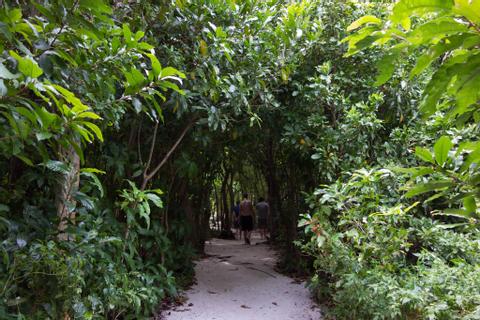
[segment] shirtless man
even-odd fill
[[[250,244],[250,239],[253,228],[254,216],[253,218],[254,212],[254,208],[252,202],[248,198],[248,193],[243,193],[243,199],[240,204],[240,226],[241,230],[244,234],[245,244]]]

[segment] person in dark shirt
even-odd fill
[[[268,204],[265,200],[265,199],[261,197],[260,196],[259,201],[256,205],[256,212],[258,219],[257,225],[259,230],[261,239],[265,239],[267,237],[268,225],[268,221],[270,213],[270,209]]]

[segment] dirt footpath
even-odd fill
[[[183,306],[178,306],[174,310],[166,311],[164,315],[167,320],[257,320],[314,320],[321,319],[321,312],[312,302],[304,283],[297,283],[292,279],[273,271],[276,260],[275,252],[266,244],[254,245],[261,240],[254,238],[251,246],[244,245],[242,241],[214,239],[206,243],[206,252],[209,256],[208,258],[198,261],[195,268],[197,283],[186,294],[188,299]]]

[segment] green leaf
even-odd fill
[[[468,26],[450,17],[443,17],[428,22],[418,27],[408,35],[407,39],[411,44],[415,45],[419,45],[428,44],[439,40],[435,40],[444,37],[447,35],[460,34],[465,33],[469,31]]]
[[[455,0],[455,5],[454,12],[460,15],[464,16],[470,21],[477,24],[477,25],[480,24],[480,1],[478,0]]]
[[[438,43],[432,46],[423,54],[418,58],[415,66],[412,70],[410,76],[412,78],[417,75],[421,73],[426,68],[436,59],[445,53],[452,50],[459,48],[468,48],[480,44],[480,36],[470,34],[469,32],[464,34],[458,34],[447,37]]]
[[[375,86],[379,86],[385,84],[392,76],[395,70],[395,62],[398,57],[399,53],[399,52],[395,50],[395,51],[385,55],[377,64],[377,69],[378,67],[379,73],[376,79]]]
[[[374,16],[370,15],[366,15],[358,19],[351,24],[347,27],[347,31],[351,31],[360,27],[364,25],[369,23],[372,24],[380,24],[382,21],[378,18]]]
[[[123,31],[124,38],[127,43],[131,43],[132,41],[132,33],[130,29],[128,24],[124,23],[122,27]]]
[[[58,120],[58,116],[48,111],[43,107],[41,108],[37,108],[35,111],[37,115],[38,115],[37,120],[41,126],[45,129],[47,129],[57,118]]]
[[[83,104],[80,99],[75,96],[75,94],[70,91],[59,85],[55,84],[51,86],[55,88],[55,89],[61,93],[61,95],[74,107],[70,110],[76,114],[79,114],[89,109],[89,107]]]
[[[133,68],[129,71],[124,71],[124,74],[126,78],[127,82],[127,88],[126,93],[128,94],[133,93],[137,91],[142,87],[146,80],[143,74],[138,70],[134,68]]]
[[[92,132],[94,132],[98,139],[103,142],[104,141],[102,133],[99,127],[96,125],[90,122],[82,122],[82,124],[89,128]]]
[[[455,184],[451,181],[447,180],[442,180],[444,181],[438,181],[415,185],[411,188],[409,190],[404,196],[408,198],[432,191],[439,190],[453,186]]]
[[[42,70],[38,65],[36,61],[35,61],[30,57],[22,57],[20,56],[15,52],[11,50],[9,52],[11,56],[17,60],[18,62],[18,70],[23,74],[28,77],[33,78],[38,78],[41,74],[42,76],[43,72]]]
[[[46,131],[40,131],[35,134],[38,141],[41,141],[49,139],[54,135],[50,132]]]
[[[159,196],[155,194],[151,193],[147,193],[146,196],[149,200],[153,202],[158,208],[162,208],[163,206],[163,202]]]
[[[85,118],[97,120],[98,119],[103,119],[100,116],[92,112],[83,112],[76,116],[76,118]]]
[[[476,200],[475,200],[474,196],[469,196],[463,199],[463,204],[466,210],[471,213],[475,213],[477,208]]]
[[[139,212],[140,217],[144,218],[144,219],[147,224],[147,229],[149,229],[150,223],[150,215],[149,217],[150,212],[150,208],[148,203],[146,202],[144,203],[143,203],[138,206]]]
[[[98,174],[106,174],[106,172],[102,170],[100,170],[96,168],[83,168],[79,171],[84,172],[88,172]]]
[[[418,169],[412,174],[412,179],[414,179],[418,177],[423,176],[434,173],[435,171],[433,168],[429,167],[418,167],[414,169]]]
[[[164,193],[162,190],[157,188],[158,189],[150,189],[149,192],[151,192],[155,193],[159,195],[163,195]]]
[[[346,57],[351,56],[355,54],[361,50],[370,46],[374,42],[385,36],[384,34],[378,34],[379,27],[374,26],[368,26],[361,29],[357,32],[343,39],[342,42],[348,41],[348,45],[349,47],[348,51],[345,55]]]
[[[67,174],[70,172],[70,168],[66,163],[59,161],[54,160],[50,160],[46,162],[41,164],[50,170],[54,172],[65,174]]]
[[[418,147],[418,145],[415,149],[415,155],[419,158],[425,161],[433,164],[435,163],[433,157],[432,153],[427,149],[422,147]]]
[[[461,209],[446,209],[442,211],[444,212],[436,213],[435,214],[435,215],[450,216],[466,219],[468,219],[472,218],[472,215],[467,210]]]
[[[100,193],[100,197],[103,197],[104,195],[104,190],[102,184],[98,178],[95,173],[83,170],[82,169],[81,174],[92,179],[93,183]]]
[[[79,3],[79,7],[87,9],[89,9],[95,12],[100,13],[110,14],[112,11],[111,7],[105,3],[104,2],[103,0],[80,0]]]
[[[153,75],[154,73],[155,78],[159,77],[162,71],[162,69],[161,65],[159,61],[154,54],[147,54],[147,55],[150,59],[152,67]]]
[[[16,112],[17,112],[27,118],[32,124],[36,124],[37,122],[37,114],[31,111],[24,107],[17,107],[15,108]]]
[[[480,84],[480,54],[474,54],[469,56],[467,60],[463,63],[458,65],[452,72],[452,77],[454,81],[453,85],[450,89],[450,92],[454,94],[457,101],[457,108],[453,111],[453,115],[460,115],[468,111],[468,107],[479,101],[480,95],[478,88]]]
[[[435,159],[438,165],[443,166],[448,158],[448,154],[451,149],[452,149],[453,145],[449,137],[445,136],[443,136],[435,143],[434,147]]]
[[[86,141],[91,143],[93,135],[90,132],[80,125],[74,123],[70,126],[74,129],[74,131],[81,135],[84,139]]]
[[[447,90],[447,88],[452,79],[451,74],[451,70],[449,66],[443,64],[434,74],[424,90],[423,96],[422,100],[420,104],[420,111],[424,113],[425,116],[429,116],[433,114],[436,110],[437,104],[440,98],[444,95]]]
[[[163,69],[162,68],[161,77],[162,78],[164,78],[172,76],[177,76],[183,79],[184,78],[186,77],[185,74],[178,70],[172,67],[167,67]]]
[[[33,162],[28,158],[22,155],[16,155],[16,157],[23,161],[23,162],[29,166],[33,166]]]
[[[428,13],[438,13],[442,12],[444,13],[452,10],[454,4],[453,0],[401,0],[396,3],[393,9],[391,20],[396,23],[399,23],[403,21],[413,15],[417,15],[422,16]]]

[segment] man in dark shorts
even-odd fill
[[[240,204],[240,226],[241,230],[244,234],[244,239],[246,244],[250,244],[250,239],[253,228],[254,217],[253,219],[254,212],[254,208],[252,202],[248,198],[248,193],[243,193],[243,199]]]
[[[258,219],[258,224],[257,224],[260,234],[261,239],[265,239],[267,235],[268,225],[269,212],[270,210],[268,203],[264,200],[265,199],[261,197],[260,196],[259,201],[256,205],[256,211]]]

